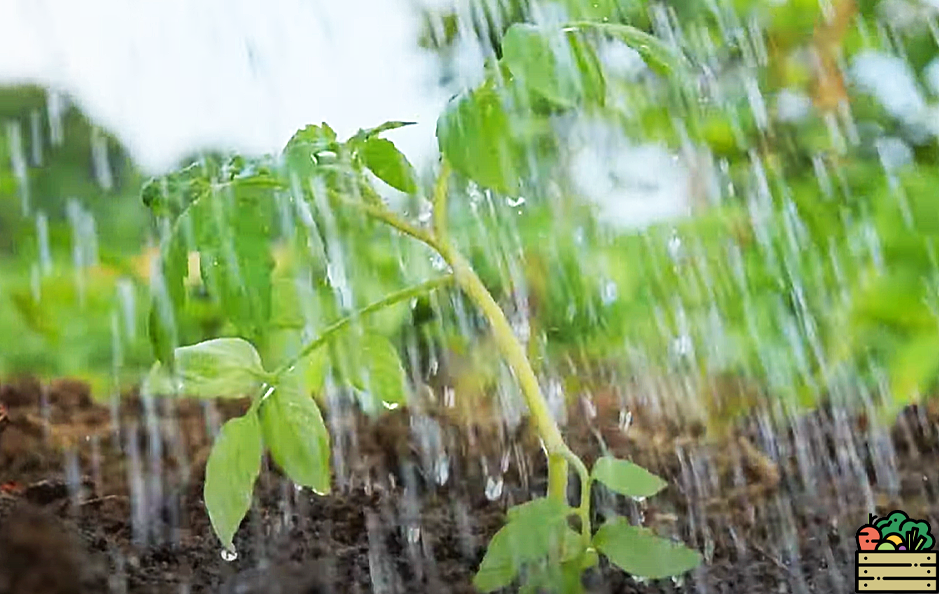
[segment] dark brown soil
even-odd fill
[[[112,408],[94,404],[85,386],[64,380],[47,386],[20,379],[0,387],[0,491],[0,594],[197,593],[257,594],[472,592],[472,576],[507,507],[544,493],[545,462],[536,442],[490,425],[469,430],[439,414],[390,413],[374,424],[351,411],[333,411],[328,418],[337,452],[333,494],[323,497],[295,487],[267,462],[261,474],[254,506],[235,538],[239,558],[225,562],[201,501],[202,476],[214,426],[246,409],[246,402],[144,401],[130,394]],[[580,403],[571,407],[565,432],[572,448],[590,462],[602,452],[598,435],[613,454],[636,461],[669,480],[669,488],[649,502],[624,501],[596,488],[598,514],[620,513],[704,552],[707,562],[682,580],[640,583],[604,563],[585,575],[585,583],[593,593],[635,592],[854,592],[855,532],[873,510],[882,515],[899,508],[938,527],[939,440],[934,419],[922,409],[907,409],[889,435],[841,412],[822,412],[800,419],[786,432],[743,430],[750,443],[777,462],[778,481],[752,458],[741,463],[738,439],[704,444],[673,427],[639,416],[625,432],[620,429],[619,412],[598,399],[598,415],[590,422]],[[437,486],[432,462],[439,449],[427,447],[427,436],[436,436],[450,456],[446,484]],[[501,493],[491,502],[485,493],[500,466],[506,466]]]

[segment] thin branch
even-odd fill
[[[342,200],[342,203],[347,206],[359,209],[369,216],[385,223],[405,234],[410,236],[424,243],[437,251],[438,243],[436,238],[429,232],[410,223],[389,210],[383,206],[362,202],[347,200]]]
[[[400,302],[420,295],[450,283],[453,279],[452,275],[448,274],[390,294],[383,298],[366,306],[339,320],[328,327],[315,339],[303,347],[299,353],[289,361],[278,368],[273,374],[276,378],[280,378],[285,373],[291,370],[303,359],[314,351],[328,342],[355,320]]]

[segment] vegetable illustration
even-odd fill
[[[902,524],[901,529],[904,539],[908,544],[910,550],[928,550],[934,545],[934,539],[930,532],[930,526],[926,521],[909,519]]]
[[[889,542],[897,546],[902,545],[904,541],[902,537],[898,534],[891,534],[882,539],[882,542]]]
[[[872,525],[876,517],[872,514],[870,514],[868,524],[861,527],[857,533],[858,549],[864,551],[874,551],[881,539],[881,533]]]
[[[883,541],[877,545],[876,550],[879,551],[893,551],[897,550],[896,545],[889,541]]]
[[[904,511],[896,510],[886,517],[879,520],[874,524],[883,538],[891,534],[902,534],[902,524],[910,519]]]
[[[860,527],[856,535],[859,551],[923,551],[931,549],[934,544],[935,540],[930,531],[930,526],[927,521],[912,519],[903,511],[895,510],[885,517],[879,519],[874,515],[870,513],[868,524]]]

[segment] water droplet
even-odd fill
[[[223,560],[227,562],[231,562],[235,561],[238,557],[237,551],[233,549],[231,550],[226,549],[222,549],[220,555]]]
[[[421,531],[419,526],[409,526],[407,529],[407,539],[409,543],[416,544],[420,539]]]
[[[447,454],[441,454],[436,461],[435,468],[435,476],[437,484],[442,486],[446,483],[449,477],[449,460]]]
[[[493,477],[489,476],[487,480],[485,491],[485,494],[488,500],[493,501],[501,496],[503,489],[504,482],[502,477]]]

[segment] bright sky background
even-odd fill
[[[434,154],[434,121],[448,98],[434,86],[435,61],[416,46],[418,32],[417,7],[405,0],[27,0],[0,0],[0,83],[31,81],[54,86],[71,94],[87,114],[120,137],[143,167],[153,174],[171,167],[186,154],[202,148],[228,148],[248,152],[277,152],[297,129],[309,123],[328,122],[341,137],[388,120],[417,120],[419,125],[389,135],[415,161]]]

